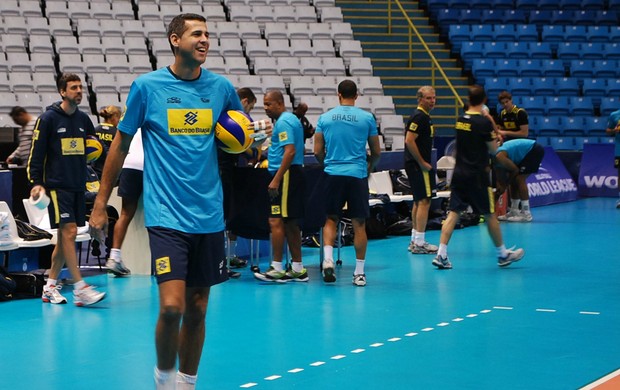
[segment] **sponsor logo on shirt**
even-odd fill
[[[214,125],[213,118],[213,114],[211,109],[168,109],[167,112],[168,124],[169,128],[168,130],[170,135],[206,135],[211,134]]]
[[[288,137],[287,132],[283,132],[279,134],[279,141],[282,142],[288,140]]]
[[[181,99],[178,97],[171,97],[167,98],[167,103],[170,104],[179,104],[181,103]]]
[[[271,214],[274,215],[280,215],[281,213],[281,209],[279,205],[272,205],[271,208]]]
[[[166,256],[155,260],[156,274],[160,275],[171,272],[171,269],[170,258]]]
[[[64,133],[66,132],[66,128],[62,127],[58,129],[57,132],[58,133]]]
[[[456,126],[455,126],[457,130],[470,131],[471,131],[471,124],[469,123],[461,122],[457,121]]]
[[[62,138],[61,141],[61,149],[62,155],[85,155],[84,138]]]

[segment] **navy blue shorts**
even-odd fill
[[[535,144],[533,148],[526,154],[520,164],[518,164],[519,174],[526,174],[537,173],[539,169],[541,163],[544,156],[544,147],[539,144]]]
[[[122,198],[138,201],[143,191],[143,171],[129,168],[123,168],[120,175],[118,192],[118,196]]]
[[[325,174],[324,188],[325,194],[328,194],[326,202],[326,211],[327,215],[335,215],[340,217],[345,203],[347,204],[347,215],[351,218],[367,219],[370,214],[368,197],[369,191],[367,178],[359,178],[348,176],[335,175]]]
[[[422,170],[416,162],[405,163],[405,170],[410,183],[411,188],[414,201],[420,201],[420,200],[432,198],[436,191],[435,170],[433,169],[427,172]]]
[[[284,175],[279,188],[279,196],[270,199],[270,218],[281,218],[300,219],[304,217],[305,205],[304,207],[305,189],[305,177],[302,167],[298,165],[292,165]]]
[[[85,205],[85,195],[84,191],[80,192],[76,192],[59,190],[50,190],[48,194],[51,200],[48,209],[51,228],[58,228],[60,225],[68,223],[75,223],[79,227],[85,225],[86,206]]]
[[[471,206],[474,211],[482,215],[486,215],[494,213],[495,201],[494,194],[490,185],[488,174],[484,172],[480,172],[469,176],[470,177],[453,176],[451,187],[451,192],[450,196],[449,209],[456,212],[466,211],[467,206]]]
[[[185,280],[187,287],[208,287],[227,281],[228,277],[225,258],[224,239],[224,232],[197,234],[186,233],[171,229],[159,227],[148,227],[152,264],[159,284],[171,280]]]

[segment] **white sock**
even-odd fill
[[[415,241],[414,241],[416,245],[422,246],[425,242],[425,232],[416,232]]]
[[[197,375],[190,375],[182,373],[179,370],[176,375],[176,389],[179,390],[191,390],[195,389],[195,387],[197,379]]]
[[[411,241],[414,242],[415,240],[415,239],[417,232],[415,229],[412,229],[411,234]]]
[[[271,263],[271,267],[272,267],[277,271],[281,272],[283,270],[282,263],[283,262],[279,262],[273,261]]]
[[[510,209],[515,212],[519,211],[520,199],[511,199],[511,204]]]
[[[166,370],[160,370],[155,366],[154,374],[154,378],[156,386],[156,390],[175,390],[176,386],[175,387],[176,378],[174,369]]]
[[[325,245],[324,248],[324,258],[327,259],[334,261],[333,260],[333,246],[329,245]]]
[[[530,207],[529,200],[524,200],[521,202],[522,210],[525,213],[530,213]]]
[[[505,258],[508,254],[507,250],[504,244],[500,245],[502,246],[496,247],[497,256],[500,258]]]
[[[229,257],[233,258],[234,257],[236,256],[237,240],[232,240],[230,241],[229,252]]]
[[[365,260],[363,259],[356,259],[356,267],[354,273],[354,275],[364,274],[364,270]]]
[[[119,249],[111,249],[110,252],[110,258],[114,260],[116,262],[120,262],[121,260],[121,250]]]
[[[445,244],[440,243],[439,246],[438,251],[437,253],[440,257],[445,258],[448,256],[447,251],[447,245]]]
[[[292,270],[295,272],[302,272],[303,268],[303,265],[301,261],[297,262],[293,261],[292,264]]]
[[[79,290],[87,286],[87,284],[83,281],[85,280],[80,280],[74,284],[74,288],[75,290]]]
[[[47,283],[46,281],[46,285],[47,287],[56,286],[57,284],[57,280],[55,279],[48,278]]]

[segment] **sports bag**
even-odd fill
[[[50,239],[54,236],[52,234],[46,231],[35,226],[20,220],[16,219],[15,220],[17,227],[19,237],[26,241],[34,241],[42,239]]]
[[[16,287],[16,284],[14,280],[2,266],[0,266],[0,301],[4,301],[11,300]]]

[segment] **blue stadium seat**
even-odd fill
[[[570,60],[569,72],[571,77],[584,78],[591,78],[595,77],[594,68],[594,60],[587,60],[580,59],[576,60]]]
[[[552,13],[551,11],[547,10],[534,9],[529,12],[529,16],[528,20],[530,24],[534,24],[538,26],[541,26],[549,23],[551,19]]]
[[[581,7],[579,8],[586,10],[603,10],[605,5],[603,0],[581,0]],[[620,7],[620,2],[619,5]]]
[[[461,56],[467,68],[470,68],[472,63],[473,59],[478,58],[485,58],[484,51],[484,44],[481,42],[475,42],[471,41],[469,42],[464,42],[461,47],[460,52]]]
[[[572,96],[568,97],[569,101],[570,115],[575,116],[590,116],[594,115],[594,105],[591,97]]]
[[[509,24],[524,24],[528,23],[528,12],[520,9],[514,10],[506,10],[504,17],[504,23]]]
[[[429,10],[434,11],[436,10],[441,11],[444,9],[446,9],[450,8],[450,0],[430,0],[426,3],[428,3]]]
[[[587,135],[592,136],[605,136],[605,132],[607,123],[607,117],[598,117],[593,116],[589,117],[584,117],[584,126]]]
[[[486,42],[484,45],[483,57],[488,58],[497,58],[501,59],[507,57],[507,46],[505,42]]]
[[[601,42],[605,43],[610,41],[610,28],[607,26],[601,26],[596,25],[592,26],[587,26],[586,36],[588,42]]]
[[[584,42],[588,41],[587,27],[582,25],[572,25],[570,26],[565,26],[563,40],[567,41],[576,42]]]
[[[564,26],[560,25],[543,25],[541,32],[541,41],[543,42],[556,43],[555,48],[557,48],[557,43],[562,42],[566,39],[564,39],[565,30]]]
[[[526,96],[531,94],[532,87],[531,78],[510,77],[507,81],[507,89],[514,95]]]
[[[519,61],[520,67],[520,77],[543,77],[543,66],[541,63],[542,60],[528,60],[530,59],[524,60],[524,59]]]
[[[471,70],[473,75],[476,79],[497,77],[496,71],[495,60],[491,59],[475,58],[477,59],[473,59],[472,66]]]
[[[541,42],[531,42],[528,44],[529,54],[529,58],[536,59],[551,59],[553,55],[551,47],[549,43]]]
[[[501,77],[519,77],[519,71],[520,67],[519,60],[515,59],[497,59],[496,62],[496,76]]]
[[[568,97],[564,96],[552,96],[546,98],[547,104],[547,109],[548,115],[567,116],[570,114],[569,103]]]
[[[618,21],[619,23],[617,11],[620,8],[616,6],[614,9],[610,3],[609,7],[609,11],[605,10],[591,11],[581,11],[581,14],[588,12],[594,12],[593,18],[590,18],[589,21],[594,20],[596,25],[618,26]],[[591,25],[591,22],[587,23]]]
[[[561,124],[559,118],[561,117],[551,116],[542,117],[542,120],[538,121],[537,125],[538,131],[536,132],[538,135],[549,136],[556,136],[560,135],[562,129]]]
[[[575,11],[569,10],[555,10],[551,11],[551,15],[550,22],[556,25],[572,25],[576,19],[575,15]]]
[[[508,42],[506,49],[507,57],[517,59],[526,59],[530,58],[530,51],[529,47],[530,43],[526,42]],[[550,57],[550,52],[549,55]]]
[[[460,10],[456,9],[449,9],[440,9],[437,14],[437,21],[439,26],[445,31],[445,27],[453,24],[457,24],[461,23],[460,18]]]
[[[562,134],[568,136],[581,136],[585,135],[585,131],[583,117],[565,117],[562,122],[563,125]]]
[[[515,25],[511,24],[495,24],[493,27],[493,31],[494,35],[493,40],[497,41],[508,42],[514,42],[516,39],[516,34]]]
[[[555,136],[557,137],[550,137],[550,146],[555,150],[574,150],[575,148],[574,141],[574,137]]]
[[[515,41],[532,42],[537,42],[539,36],[537,28],[535,24],[519,24],[515,26],[516,31],[515,32]]]
[[[489,24],[491,25],[504,23],[505,15],[504,10],[490,9],[482,9],[481,18],[480,22],[484,24]]]
[[[559,4],[559,8],[565,10],[578,10],[582,9],[581,6],[581,0],[560,0]]]
[[[514,10],[514,4],[513,0],[496,0],[491,4],[489,4],[488,0],[471,0],[471,4],[472,8],[488,8],[492,6],[493,9],[500,10]]]
[[[615,78],[620,77],[620,64],[615,60],[605,60],[601,61],[594,61],[593,63],[594,71],[593,69],[594,77],[601,78]]]
[[[544,77],[565,77],[565,67],[562,61],[556,60],[541,60],[542,70]]]
[[[524,108],[530,116],[542,116],[548,114],[548,107],[546,101],[547,98],[544,96],[530,96],[526,97],[522,97],[522,102],[520,107]]]
[[[484,79],[484,87],[487,94],[489,100],[495,100],[497,96],[500,93],[507,90],[507,78],[500,78],[496,77],[494,78],[488,78]]]
[[[610,26],[609,29],[609,41],[612,42],[620,42],[620,26]]]
[[[616,79],[609,79],[607,80],[607,84],[605,90],[605,95],[608,96],[620,97],[620,79],[614,78]]]
[[[600,97],[606,96],[606,90],[607,84],[605,79],[599,79],[593,78],[591,79],[584,79],[582,88],[583,96],[588,97],[592,97],[594,102],[600,101]]]
[[[494,38],[494,33],[492,25],[488,24],[477,24],[471,26],[471,40],[476,41],[492,41]]]
[[[603,46],[604,59],[611,60],[620,60],[620,42],[610,42],[612,43],[601,44],[605,46]]]
[[[524,10],[534,10],[538,9],[538,0],[515,0],[515,6],[517,9]]]
[[[558,45],[557,50],[557,58],[563,60],[567,66],[571,60],[576,59],[581,59],[581,44],[577,43],[563,42]]]
[[[602,43],[598,43],[585,43],[581,44],[581,58],[586,59],[604,59],[606,55],[606,44]]]
[[[472,24],[479,24],[481,19],[482,19],[482,11],[478,9],[463,9],[460,11],[459,18],[461,23]]]
[[[536,78],[532,79],[532,90],[535,95],[544,96],[553,96],[557,95],[557,90],[554,78],[543,77],[543,78],[536,79]]]
[[[584,145],[587,144],[595,144],[600,143],[600,141],[599,137],[593,136],[588,136],[584,137],[574,137],[574,142],[575,150],[583,150]]]
[[[601,101],[600,108],[600,112],[603,117],[608,117],[611,113],[620,109],[620,98],[614,97],[604,97]]]
[[[559,7],[558,0],[538,0],[538,5],[537,9],[544,10],[551,10],[553,11],[559,9]]]
[[[454,50],[455,51],[459,51],[461,47],[463,42],[471,41],[470,36],[471,31],[469,25],[459,24],[449,25],[448,36]]]
[[[536,138],[536,142],[544,147],[549,146],[550,146],[550,137],[546,136],[537,136]]]
[[[530,129],[532,132],[532,128],[536,127],[537,129],[538,123],[539,123],[543,121],[545,117],[544,115],[530,115],[528,110],[528,121]]]

